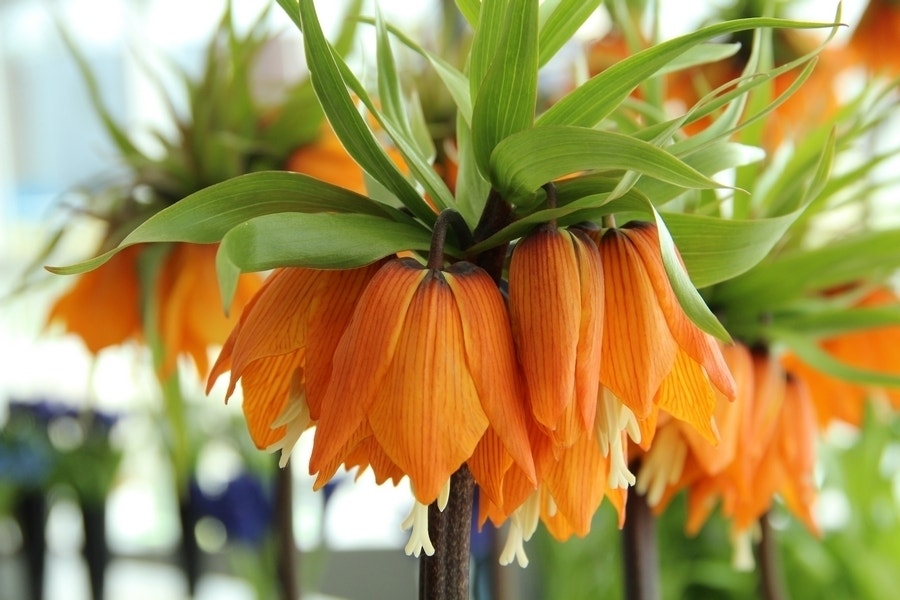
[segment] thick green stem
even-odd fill
[[[633,488],[628,491],[626,506],[626,518],[622,534],[623,548],[624,587],[626,600],[658,600],[660,596],[658,573],[659,569],[655,523],[655,518],[644,496],[637,493]]]

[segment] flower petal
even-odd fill
[[[527,398],[515,352],[507,311],[499,290],[486,272],[468,263],[457,263],[444,275],[452,291],[461,321],[467,367],[477,390],[482,407],[493,429],[506,449],[532,482],[537,482],[527,428]]]
[[[513,250],[509,268],[509,308],[512,330],[519,358],[521,362],[535,419],[549,431],[554,431],[567,405],[574,400],[575,370],[581,321],[580,273],[571,235],[549,226],[538,229],[521,240]]]
[[[360,426],[391,365],[411,301],[427,271],[416,264],[410,265],[408,261],[392,260],[383,265],[369,283],[359,299],[350,322],[335,350],[332,373],[321,404],[316,436],[310,460],[310,472],[315,473],[336,459],[338,464],[343,461],[343,456],[335,456]]]
[[[652,409],[654,397],[661,383],[674,364],[677,347],[660,308],[653,284],[634,245],[626,234],[616,229],[609,229],[603,235],[598,245],[602,262],[605,285],[605,301],[603,343],[600,378],[603,385],[608,388],[640,419],[647,417]]]
[[[373,431],[386,453],[409,477],[414,494],[419,502],[426,504],[434,501],[449,478],[471,455],[488,426],[488,420],[482,408],[477,389],[466,366],[464,338],[460,316],[450,287],[440,272],[428,270],[411,301],[390,366],[366,413]]]

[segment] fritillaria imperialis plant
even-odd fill
[[[769,255],[796,223],[802,232],[806,211],[822,200],[839,137],[827,135],[804,156],[802,176],[763,191],[746,177],[730,188],[712,176],[760,162],[759,138],[738,141],[805,83],[821,44],[774,68],[766,64],[772,29],[834,28],[836,24],[756,17],[719,22],[629,55],[547,102],[539,99],[538,74],[602,2],[598,1],[459,0],[456,5],[472,32],[470,51],[462,68],[427,50],[380,18],[362,19],[375,31],[375,90],[368,90],[325,38],[312,0],[278,2],[301,30],[313,88],[330,125],[346,151],[366,174],[366,195],[306,174],[270,171],[242,175],[197,191],[149,218],[106,253],[57,273],[88,272],[134,245],[156,242],[218,244],[216,266],[225,308],[231,304],[241,273],[273,270],[242,312],[211,372],[209,386],[229,372],[228,396],[241,384],[247,426],[258,447],[281,451],[284,464],[304,431],[315,429],[309,468],[320,488],[342,467],[372,470],[379,482],[408,480],[415,502],[409,518],[409,553],[423,554],[422,598],[467,598],[468,535],[474,485],[480,487],[478,518],[510,529],[500,562],[528,564],[524,544],[542,521],[554,537],[585,536],[602,499],[608,498],[627,528],[633,499],[660,502],[684,472],[654,458],[686,441],[699,466],[718,474],[734,461],[755,470],[760,457],[744,460],[747,438],[813,422],[805,405],[788,400],[802,395],[772,356],[734,345],[733,333],[748,345],[796,340],[788,329],[759,328],[774,308],[764,282],[781,268]],[[739,48],[712,40],[748,30],[755,38],[741,73],[673,116],[653,104],[654,92],[671,73],[731,57]],[[400,47],[422,56],[455,104],[456,126],[451,139],[433,139],[415,91],[405,86],[394,53]],[[776,422],[746,386],[751,373],[778,388],[762,400],[791,406]],[[762,512],[775,492],[793,493],[799,506],[807,507],[807,481],[761,491]],[[455,147],[455,180],[433,168],[438,145]],[[803,444],[773,449],[781,459],[808,465]],[[797,72],[790,86],[764,102],[778,75]],[[755,505],[735,514],[753,521],[761,514]],[[649,481],[637,495],[630,489],[642,472]]]

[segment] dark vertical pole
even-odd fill
[[[623,544],[623,562],[625,581],[625,600],[658,600],[660,596],[658,576],[658,557],[655,524],[655,518],[644,496],[639,494],[633,488],[628,491],[626,506],[626,518],[622,534]]]
[[[88,568],[91,591],[92,600],[103,600],[104,596],[106,567],[109,561],[109,552],[106,537],[106,505],[104,500],[83,500],[81,506],[84,534],[84,543],[83,552]]]
[[[278,561],[277,568],[280,591],[282,600],[297,600],[300,596],[298,583],[299,565],[299,558],[293,530],[293,480],[290,461],[284,468],[277,469],[275,485],[275,517],[278,552]]]
[[[761,538],[758,548],[762,596],[763,600],[784,600],[787,596],[784,589],[778,559],[777,540],[767,514],[765,514],[760,518]]]
[[[46,535],[47,501],[43,492],[39,490],[31,490],[21,493],[16,508],[16,516],[22,531],[23,539],[23,552],[25,556],[29,589],[29,597],[33,600],[42,600],[44,593],[44,576],[46,561]]]
[[[186,579],[188,591],[188,597],[192,598],[195,594],[200,574],[200,552],[195,533],[197,521],[196,513],[193,507],[189,491],[183,493],[179,499],[179,516],[181,528],[181,544],[180,548],[181,564]]]

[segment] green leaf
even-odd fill
[[[818,370],[838,378],[858,384],[879,386],[900,387],[900,375],[873,371],[858,368],[836,359],[822,349],[810,338],[782,328],[771,327],[767,331],[771,339],[788,347],[802,360]]]
[[[578,127],[544,126],[526,130],[510,136],[498,145],[491,157],[491,179],[495,188],[509,200],[513,202],[527,198],[543,184],[582,171],[625,169],[686,188],[719,188],[724,186],[712,180],[662,149],[651,144],[622,134]]]
[[[692,47],[660,69],[657,73],[661,75],[693,67],[716,62],[732,57],[741,49],[741,43],[702,43]]]
[[[351,213],[302,213],[293,212],[265,215],[248,220],[233,228],[222,238],[216,261],[224,305],[230,306],[240,273],[262,271],[278,267],[289,266],[322,269],[344,269],[362,266],[404,250],[428,250],[431,242],[431,233],[422,226],[398,222],[370,215]],[[445,251],[452,254],[454,249],[447,247]]]
[[[115,248],[95,258],[68,267],[46,267],[55,274],[75,274],[91,270],[100,266],[125,247],[140,243],[157,242],[217,243],[231,228],[252,218],[274,213],[295,212],[352,212],[401,221],[409,221],[402,213],[347,190],[302,174],[287,172],[258,172],[237,177],[203,189],[189,196],[152,216],[134,230]]]
[[[543,66],[573,37],[576,32],[599,7],[604,0],[547,0],[540,5],[540,36],[539,45],[540,51],[539,64]]]
[[[346,66],[343,62],[336,59],[331,46],[324,36],[312,1],[301,2],[298,7],[287,0],[279,0],[279,4],[297,21],[302,24],[304,46],[314,88],[331,125],[347,151],[360,166],[389,190],[418,217],[427,223],[432,223],[436,217],[433,211],[386,153],[355,106],[348,92],[340,65]]]
[[[758,28],[812,28],[835,27],[836,23],[818,23],[759,17],[729,21],[708,26],[694,32],[652,46],[616,63],[566,95],[538,118],[537,125],[578,125],[586,127],[594,127],[606,117],[640,84],[657,73],[668,64],[701,42],[734,32]]]
[[[472,133],[477,163],[483,174],[488,174],[491,153],[498,143],[510,135],[530,127],[533,123],[537,94],[538,49],[537,40],[537,0],[510,0],[504,20],[505,26],[489,68],[478,90],[472,116]]]
[[[479,16],[481,8],[481,0],[454,0],[459,10],[471,27],[475,28],[479,21]]]
[[[709,308],[698,292],[681,262],[672,237],[663,219],[651,203],[648,208],[652,211],[657,227],[662,259],[671,284],[682,308],[690,319],[699,327],[706,332],[726,342],[731,342],[731,337]]]
[[[800,210],[788,215],[769,219],[743,220],[726,219],[682,213],[662,213],[694,285],[701,288],[733,278],[749,270],[765,258],[799,215]]]
[[[439,56],[425,49],[394,26],[386,24],[387,30],[396,38],[411,50],[428,60],[452,97],[458,111],[464,118],[467,123],[471,124],[473,102],[468,78],[451,64]],[[368,18],[361,18],[363,22],[375,24],[375,20]]]
[[[706,176],[711,177],[725,170],[759,161],[765,157],[765,153],[762,149],[731,142],[720,142],[707,145],[685,156],[676,156],[689,166]],[[681,194],[685,191],[683,187],[655,179],[643,178],[634,185],[651,199],[656,206],[661,206]],[[674,146],[666,150],[675,150]]]
[[[483,0],[480,4],[480,8],[474,33],[468,59],[468,68],[467,73],[470,85],[470,94],[472,98],[476,98],[483,80],[490,68],[500,41],[504,33],[505,27],[504,21],[509,0]]]
[[[778,328],[790,330],[799,334],[815,336],[820,338],[886,327],[900,328],[900,305],[892,305],[850,308],[844,306],[833,308],[822,308],[817,302],[807,311],[774,314],[772,319]]]
[[[475,162],[475,156],[471,148],[472,142],[470,129],[462,114],[457,113],[456,146],[458,161],[458,170],[455,189],[457,208],[470,227],[474,230],[485,206],[490,189],[490,184],[481,174]]]
[[[754,311],[771,309],[786,305],[806,294],[868,278],[876,278],[886,275],[900,266],[900,230],[884,230],[859,233],[812,250],[799,250],[778,257],[771,261],[759,265],[747,273],[721,284],[715,288],[714,301],[718,304],[730,305],[734,311]]]

